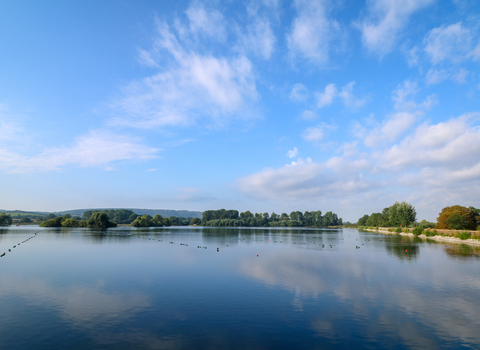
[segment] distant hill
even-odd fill
[[[10,215],[13,217],[24,216],[35,217],[40,216],[44,216],[50,214],[47,212],[28,211],[14,210],[6,210],[0,209],[0,213],[5,213]]]
[[[125,208],[92,208],[90,209],[81,209],[69,210],[57,212],[53,212],[57,216],[62,216],[66,214],[69,214],[73,216],[78,216],[82,217],[84,212],[90,210],[98,210],[121,209],[126,209],[131,210],[135,213],[139,215],[143,215],[147,214],[153,216],[156,214],[158,214],[164,217],[175,216],[175,217],[192,218],[196,217],[201,218],[203,213],[199,211],[178,210],[158,209],[147,209]],[[45,216],[51,213],[51,212],[23,211],[19,210],[6,210],[0,209],[0,213],[4,212],[11,215],[12,217],[25,216],[34,217],[41,216]]]
[[[199,217],[197,218],[202,218],[203,212],[197,211],[179,210],[157,209],[149,209],[127,208],[93,208],[89,209],[79,209],[62,211],[53,213],[58,216],[62,216],[66,214],[82,216],[85,211],[92,210],[101,210],[120,209],[124,209],[131,210],[135,213],[139,215],[143,215],[147,214],[151,216],[158,214],[164,217],[175,216],[175,217],[192,218]]]

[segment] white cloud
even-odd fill
[[[467,59],[472,53],[472,35],[470,29],[463,27],[461,22],[447,26],[442,26],[431,30],[424,41],[426,53],[429,55],[432,63],[437,64],[444,61],[449,61],[453,63],[459,63]]]
[[[137,58],[140,64],[150,67],[153,67],[158,68],[159,66],[155,61],[153,58],[151,53],[142,49],[139,49],[138,52],[138,56]]]
[[[172,33],[167,23],[158,22],[158,36],[151,52],[157,56],[156,60],[162,61],[163,71],[159,73],[132,84],[125,89],[125,97],[114,102],[112,106],[116,114],[109,123],[115,125],[120,125],[138,128],[149,128],[163,126],[189,125],[195,123],[198,119],[207,117],[216,125],[221,125],[232,118],[251,118],[257,116],[251,106],[258,96],[251,62],[246,57],[241,55],[233,58],[221,57],[216,57],[191,50],[187,45],[182,45],[178,38]],[[194,28],[203,28],[197,23]],[[165,58],[160,54],[165,53]]]
[[[473,60],[476,61],[480,59],[480,43],[470,52],[469,57],[472,57]]]
[[[189,21],[189,29],[192,34],[213,38],[219,41],[224,42],[227,36],[226,33],[225,21],[222,13],[216,10],[206,10],[204,4],[198,2],[193,2],[185,12]]]
[[[430,95],[423,101],[419,103],[415,102],[412,97],[417,94],[418,90],[417,83],[409,80],[405,80],[401,85],[399,85],[392,95],[392,99],[394,103],[394,108],[398,111],[414,111],[427,110],[438,103],[437,99],[435,94]]]
[[[417,83],[412,81],[406,80],[393,91],[392,100],[396,111],[392,113],[378,126],[373,121],[373,126],[369,132],[361,126],[356,135],[364,138],[364,142],[367,147],[376,147],[383,144],[395,142],[399,137],[413,127],[419,116],[423,115],[425,110],[428,110],[438,103],[436,96],[434,95],[427,96],[424,101],[417,103],[413,100],[413,96],[418,92]]]
[[[295,102],[301,102],[306,101],[309,97],[309,92],[306,86],[302,84],[299,83],[294,85],[290,93],[290,99]]]
[[[306,160],[300,159],[277,169],[267,169],[238,180],[237,184],[239,191],[246,194],[260,199],[281,200],[289,200],[293,201],[344,195],[361,192],[379,185],[354,172],[369,166],[368,162],[360,160],[351,162],[340,158],[332,159],[328,162],[322,163],[315,163],[309,157]]]
[[[238,190],[246,195],[263,200],[281,201],[296,201],[313,204],[320,203],[328,204],[356,211],[361,203],[372,206],[372,210],[378,210],[400,198],[412,202],[422,214],[431,216],[430,220],[443,207],[459,200],[468,205],[478,200],[480,183],[480,112],[468,114],[439,123],[424,123],[416,127],[409,127],[402,117],[396,115],[381,125],[385,134],[395,133],[402,128],[407,134],[394,144],[377,148],[375,152],[365,153],[354,143],[345,144],[338,149],[344,153],[331,158],[324,162],[317,163],[308,158],[275,169],[269,168],[240,179],[237,181]]]
[[[317,118],[317,114],[311,111],[307,110],[306,110],[302,112],[301,117],[302,119],[307,120],[312,120]]]
[[[428,72],[426,76],[426,80],[427,84],[437,84],[442,82],[450,78],[450,74],[445,70],[444,69],[438,70],[431,68]]]
[[[92,131],[84,136],[77,138],[71,147],[51,148],[45,150],[37,155],[29,156],[23,156],[13,151],[4,150],[0,150],[0,163],[2,167],[8,169],[13,172],[43,172],[57,170],[66,165],[74,165],[85,167],[104,166],[112,162],[124,160],[137,161],[145,161],[157,157],[158,149],[142,145],[136,139],[101,131]]]
[[[342,98],[346,106],[350,108],[355,109],[360,107],[364,105],[366,101],[365,99],[358,99],[354,97],[353,93],[352,93],[355,82],[351,82],[345,86],[341,88],[341,92],[338,94],[340,98]]]
[[[317,101],[317,107],[320,108],[332,104],[334,98],[337,96],[338,92],[336,87],[335,84],[330,84],[325,87],[324,92],[317,92],[314,94]]]
[[[306,140],[315,142],[320,140],[323,139],[324,133],[323,128],[319,127],[308,127],[302,135],[302,137]]]
[[[362,34],[362,41],[364,46],[371,52],[377,53],[381,57],[392,51],[395,46],[399,36],[407,25],[409,18],[416,12],[432,4],[436,0],[372,0],[368,2],[368,14],[363,20],[356,23],[357,28],[361,30]]]
[[[466,83],[466,79],[469,74],[469,71],[465,69],[461,68],[457,73],[453,75],[453,78],[457,83],[462,84]]]
[[[365,138],[365,145],[369,147],[374,147],[386,141],[391,142],[395,141],[401,135],[411,128],[414,124],[416,120],[416,116],[414,113],[406,112],[397,112],[392,115],[387,119],[383,121],[382,125],[372,130]]]
[[[269,20],[255,15],[251,23],[247,25],[245,33],[240,34],[239,40],[240,46],[242,52],[251,52],[267,60],[271,58],[275,46],[276,38],[271,28],[271,24]]]
[[[449,68],[449,70],[441,69],[439,70],[431,68],[428,72],[426,76],[426,80],[427,84],[438,84],[446,80],[452,80],[457,83],[462,84],[466,83],[467,77],[470,73],[467,69],[462,68],[455,72]]]
[[[353,87],[355,83],[353,81],[342,87],[340,93],[334,84],[330,84],[326,86],[323,92],[315,92],[314,95],[317,101],[317,107],[320,108],[324,107],[333,103],[334,99],[337,97],[341,98],[346,106],[349,108],[354,109],[358,108],[364,105],[366,101],[365,99],[357,99],[353,94]]]
[[[407,59],[407,62],[410,68],[411,67],[415,66],[418,64],[419,58],[418,54],[419,48],[416,46],[408,50],[405,50],[405,54]]]
[[[287,46],[290,52],[291,57],[294,58],[299,56],[316,65],[322,66],[329,62],[330,43],[334,38],[338,37],[340,26],[335,20],[329,18],[326,0],[295,0],[294,5],[298,16],[294,18],[291,31],[287,36]]]
[[[422,168],[435,166],[453,171],[464,169],[469,169],[473,166],[477,166],[480,162],[480,129],[469,125],[469,121],[480,118],[480,113],[474,113],[451,119],[448,121],[432,125],[425,123],[419,126],[413,134],[409,135],[400,143],[391,147],[381,154],[379,158],[383,167],[393,167],[403,169],[407,167],[413,166],[417,168]]]
[[[293,150],[289,150],[287,153],[287,155],[289,158],[293,158],[297,157],[298,153],[298,151],[297,147],[294,147]]]

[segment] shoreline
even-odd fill
[[[421,238],[425,240],[432,240],[438,243],[444,242],[448,243],[461,244],[467,244],[471,245],[480,246],[480,240],[473,239],[469,239],[463,240],[459,238],[450,236],[445,236],[437,235],[429,237],[422,233],[421,235],[416,236],[411,232],[402,232],[398,233],[380,229],[376,230],[377,229],[362,229],[370,232],[375,232],[383,234],[392,235],[400,235]]]

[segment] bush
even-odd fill
[[[465,240],[471,238],[471,234],[469,232],[465,231],[458,233],[457,237],[461,239],[461,240]]]
[[[397,227],[395,231],[397,233],[401,233],[402,231],[401,227]]]
[[[424,232],[427,237],[432,237],[436,235],[436,231],[427,230]]]
[[[62,225],[62,217],[55,217],[55,218],[45,221],[40,224],[40,227],[61,227]]]
[[[413,230],[413,234],[417,236],[422,234],[423,232],[423,226],[421,225],[416,227]]]

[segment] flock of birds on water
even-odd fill
[[[32,239],[36,237],[38,232],[35,232],[34,235],[28,238],[13,246],[12,248],[8,249],[8,253],[13,251],[11,250],[22,244],[26,243]],[[147,237],[137,237],[142,238],[146,240],[162,242],[164,241],[162,239],[158,239]],[[292,242],[292,244],[297,245],[306,245],[308,242]],[[266,240],[260,239],[251,239],[250,241],[260,242],[264,242]],[[203,246],[197,245],[197,249],[208,249],[208,246]],[[274,243],[284,244],[282,240],[274,240],[273,244]],[[330,249],[333,249],[337,244],[327,244]],[[319,245],[322,249],[327,246],[323,243],[319,243]],[[241,242],[247,240],[244,238],[240,238],[237,240]],[[188,243],[180,243],[180,246],[188,246]],[[7,254],[4,252],[0,256],[1,259]],[[309,243],[317,244],[316,241],[309,241]],[[358,244],[354,247],[357,249],[361,248]],[[168,241],[169,244],[176,244],[172,241]],[[220,251],[220,247],[217,247],[216,250],[218,252]],[[344,240],[344,238],[338,238],[338,241]],[[321,240],[323,239],[320,237],[311,237],[314,238],[318,238]],[[365,241],[370,241],[370,239],[365,239]],[[270,239],[268,243],[273,243]],[[356,237],[356,241],[358,241],[358,237]],[[333,238],[334,241],[337,238]],[[290,236],[285,236],[288,238]],[[228,247],[228,244],[225,245]],[[256,256],[258,257],[258,253]]]

